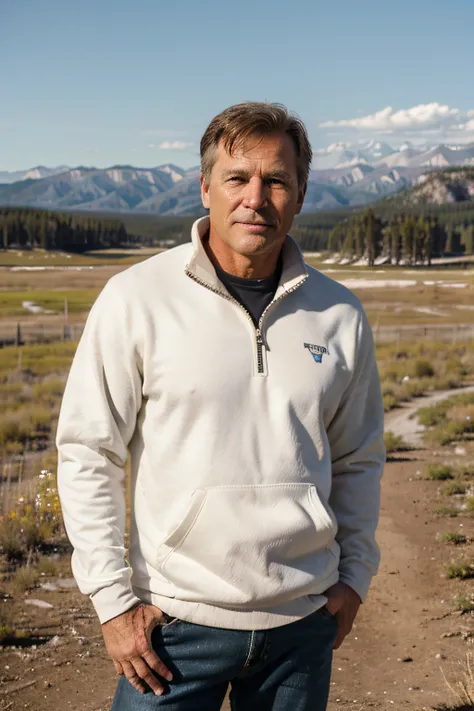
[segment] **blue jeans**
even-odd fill
[[[157,697],[147,686],[147,693],[141,694],[123,676],[119,680],[111,711],[148,711],[162,708],[171,711],[220,711],[229,684],[232,711],[325,711],[328,699],[332,660],[332,649],[337,631],[337,620],[324,607],[296,622],[268,630],[256,631],[229,630],[198,625],[179,620],[155,628],[152,635],[152,647],[174,675],[170,683],[164,681],[165,693]]]

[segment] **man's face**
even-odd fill
[[[292,139],[286,133],[277,133],[265,136],[252,136],[242,145],[235,149],[232,156],[226,152],[221,141],[217,147],[215,161],[208,186],[201,175],[201,192],[203,205],[210,210],[211,238],[222,240],[233,252],[250,257],[263,254],[281,247],[293,221],[294,216],[300,212],[304,198],[304,191],[298,187],[296,167],[296,154]]]

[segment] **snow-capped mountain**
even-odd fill
[[[173,164],[167,164],[151,168],[143,168],[127,165],[116,165],[103,169],[79,166],[74,168],[51,168],[39,167],[17,173],[8,173],[9,181],[5,180],[5,173],[0,175],[4,182],[0,187],[0,206],[18,205],[54,209],[125,211],[145,212],[166,215],[203,214],[200,194],[198,166],[185,170]],[[474,144],[423,146],[406,143],[395,149],[387,143],[375,140],[353,144],[333,143],[325,149],[315,149],[303,211],[331,209],[343,206],[361,206],[410,187],[424,174],[450,167],[468,167],[474,165]],[[14,175],[21,175],[21,179],[13,181]]]
[[[62,173],[68,170],[69,166],[61,165],[62,166],[53,167],[37,166],[30,169],[10,172],[11,171],[0,171],[0,184],[8,184],[22,180],[31,179],[37,180]]]

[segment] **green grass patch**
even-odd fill
[[[466,543],[467,539],[465,535],[454,532],[449,532],[440,535],[440,541],[444,543],[457,545]]]
[[[391,431],[386,431],[384,434],[384,443],[388,454],[401,451],[409,451],[412,447],[407,443],[405,442],[401,436],[396,435]]]
[[[455,508],[442,506],[443,507],[438,507],[434,509],[434,513],[441,516],[453,517],[457,517],[459,514],[459,510]]]
[[[21,454],[26,446],[33,444],[33,449],[42,449],[46,446],[57,418],[68,372],[78,344],[70,342],[0,349],[0,456],[5,456]]]
[[[454,478],[453,476],[451,467],[444,465],[433,463],[428,465],[427,475],[429,479],[436,480],[449,480]]]
[[[78,254],[62,252],[56,252],[37,249],[33,250],[23,250],[19,251],[13,250],[0,250],[0,266],[92,266],[115,265],[131,265],[142,261],[153,255],[149,253],[142,254],[137,250],[122,253],[115,250],[99,250],[96,252],[89,252],[82,254]],[[156,253],[162,251],[157,248]]]
[[[464,614],[474,612],[474,600],[465,598],[459,598],[455,600],[455,609]]]
[[[31,301],[47,310],[53,311],[56,313],[64,313],[65,301],[67,297],[69,313],[88,312],[100,292],[100,289],[50,290],[35,290],[26,291],[0,291],[0,317],[21,317],[31,313],[22,306],[22,302]]]
[[[77,342],[59,342],[52,344],[27,345],[19,347],[11,347],[0,349],[0,382],[8,383],[15,379],[15,373],[19,378],[24,372],[30,376],[49,376],[53,373],[68,372],[77,347]]]
[[[471,561],[459,561],[446,565],[446,574],[448,578],[453,579],[467,579],[474,578],[474,563]]]
[[[448,496],[457,495],[461,495],[465,494],[467,489],[466,485],[460,482],[454,481],[450,481],[445,484],[443,491],[444,494]]]

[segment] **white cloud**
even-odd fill
[[[327,121],[321,124],[319,128],[348,128],[383,133],[410,132],[433,130],[440,130],[465,122],[467,116],[462,114],[460,110],[436,102],[429,104],[422,104],[406,109],[395,111],[392,107],[388,106],[373,114],[351,119],[336,121]]]
[[[352,145],[352,143],[340,142],[330,144],[327,148],[321,149],[315,149],[313,151],[316,155],[320,154],[321,155],[326,155],[333,152],[340,150],[344,150],[350,148]]]
[[[192,146],[194,144],[187,142],[178,140],[172,141],[166,140],[161,143],[158,146],[159,149],[168,150],[184,150]]]
[[[472,118],[470,120],[463,124],[455,128],[458,130],[461,131],[468,133],[474,133],[474,118]],[[473,116],[474,117],[474,112],[468,112],[468,114]]]

